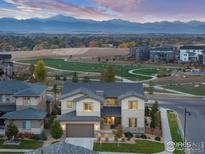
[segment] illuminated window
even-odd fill
[[[128,105],[128,109],[137,109],[138,107],[138,102],[136,101],[130,101]]]
[[[118,100],[115,98],[107,98],[106,100],[106,104],[109,105],[117,105],[118,104]]]
[[[90,103],[84,103],[84,111],[87,112],[92,112],[92,104]]]
[[[132,128],[137,128],[137,119],[135,118],[129,118],[129,127]]]
[[[67,108],[72,108],[73,106],[73,105],[72,101],[67,101]]]

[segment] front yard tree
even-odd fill
[[[15,124],[11,123],[9,123],[6,127],[5,135],[6,135],[9,140],[13,138],[14,137],[15,138],[17,136],[18,130],[17,126]]]
[[[61,127],[59,122],[57,120],[53,120],[52,124],[51,125],[51,135],[54,139],[58,139],[61,138],[62,134],[63,136],[63,131]]]
[[[101,80],[105,82],[114,82],[115,80],[115,73],[112,67],[112,65],[108,65],[107,69],[103,72],[102,72],[101,76]]]
[[[116,139],[118,139],[122,138],[123,134],[123,127],[122,126],[118,126],[116,130],[113,132],[115,136]]]
[[[74,72],[72,79],[73,84],[74,83],[77,83],[79,81],[78,78],[77,72]]]
[[[153,94],[154,92],[154,85],[152,81],[149,82],[148,92],[149,94]]]
[[[86,83],[90,82],[90,80],[89,76],[85,76],[83,79],[83,82]]]
[[[151,121],[150,126],[151,128],[155,128],[156,127],[158,118],[157,119],[157,114],[159,110],[159,106],[157,101],[154,101],[156,102],[152,105],[151,112]]]
[[[45,82],[47,78],[47,70],[45,66],[45,64],[43,60],[39,60],[37,63],[37,66],[35,68],[35,78],[36,78],[38,82]]]

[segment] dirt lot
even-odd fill
[[[111,56],[123,56],[128,54],[129,53],[129,49],[117,48],[65,48],[63,49],[51,49],[47,50],[29,51],[23,51],[9,52],[5,52],[12,54],[13,60],[31,59],[34,58],[68,58],[71,56],[74,58],[87,58]]]

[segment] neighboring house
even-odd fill
[[[147,46],[138,46],[136,47],[130,48],[129,58],[132,59],[139,61],[144,61],[149,60],[149,47]]]
[[[47,101],[47,86],[40,84],[27,83],[27,82],[11,80],[0,81],[0,127],[3,128],[7,123],[12,122],[16,124],[21,132],[31,132],[35,134],[38,134],[43,130],[44,126],[44,120],[47,113],[50,113],[51,109],[51,105],[50,101]]]
[[[73,145],[65,142],[64,140],[63,142],[59,142],[45,146],[41,148],[28,152],[24,153],[27,154],[99,154],[99,152],[96,152],[82,147]]]
[[[203,46],[184,46],[180,48],[180,61],[183,62],[197,62],[203,64],[201,63],[205,64],[205,47]]]
[[[11,60],[12,57],[11,54],[0,54],[0,80],[11,80],[13,76],[13,62]]]
[[[150,58],[149,56],[150,61],[157,62],[155,61],[159,61],[172,62],[176,60],[176,48],[168,47],[160,47],[158,48],[151,48],[150,51]]]
[[[144,109],[145,103],[147,99],[144,95],[144,89],[141,83],[135,84],[137,83],[69,83],[64,85],[64,88],[61,97],[61,111],[62,115],[57,118],[60,122],[63,129],[66,137],[94,137],[102,131],[105,130],[110,130],[115,128],[120,125],[122,125],[125,131],[129,131],[135,133],[144,133]]]

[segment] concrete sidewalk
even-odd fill
[[[162,127],[163,136],[164,140],[165,149],[167,152],[168,153],[170,154],[173,153],[168,151],[173,151],[171,150],[174,148],[173,145],[171,134],[169,125],[167,113],[167,109],[161,108],[160,108]]]
[[[34,150],[32,149],[0,149],[0,152],[12,152],[10,153],[14,152],[18,153],[17,152],[23,153],[28,152]]]

